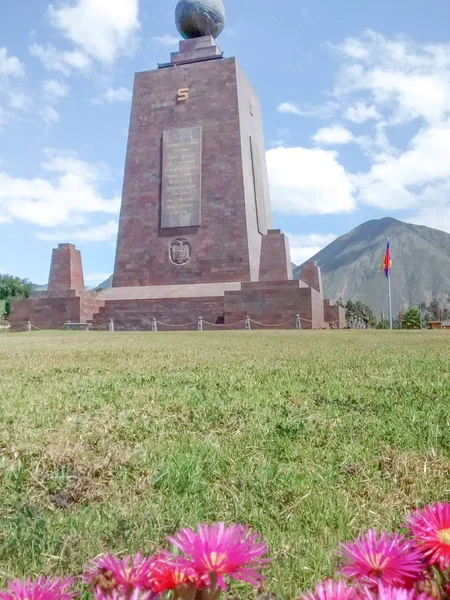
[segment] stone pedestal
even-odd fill
[[[259,281],[277,281],[292,280],[292,265],[290,257],[289,240],[280,230],[268,230],[267,235],[262,238],[260,267],[259,276]]]
[[[320,268],[316,262],[308,262],[303,265],[301,272],[300,279],[308,285],[323,295],[322,281]]]
[[[330,328],[337,329],[342,329],[346,327],[346,312],[344,308],[337,304],[325,298],[324,303],[324,313],[325,321]]]
[[[59,329],[67,322],[78,323],[88,323],[105,303],[95,292],[85,291],[81,254],[72,244],[61,244],[53,251],[48,288],[47,292],[36,292],[27,299],[17,299],[12,302],[10,323],[12,329],[19,329],[30,320],[33,327],[41,329]]]
[[[64,292],[68,290],[72,290],[79,294],[83,293],[85,288],[81,258],[81,252],[77,250],[73,244],[59,244],[58,248],[53,250],[48,287],[48,292]]]

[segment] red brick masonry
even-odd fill
[[[346,312],[344,308],[337,304],[332,303],[331,301],[326,299],[324,302],[324,310],[325,320],[331,328],[342,329],[346,327]]]
[[[74,290],[77,294],[81,294],[85,290],[81,256],[80,251],[76,249],[74,245],[70,244],[60,244],[57,249],[53,249],[48,288],[48,292],[63,292],[69,290]]]
[[[293,280],[288,237],[279,230],[268,230],[267,235],[262,238],[259,281],[278,281]]]

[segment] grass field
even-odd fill
[[[81,571],[84,561],[108,548],[115,552],[138,550],[151,552],[179,526],[221,520],[251,524],[269,540],[273,561],[268,571],[268,589],[289,598],[334,571],[337,544],[372,526],[389,528],[398,525],[408,507],[450,497],[450,332],[291,332],[115,333],[72,332],[0,335],[0,584],[8,577]]]

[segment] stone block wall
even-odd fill
[[[262,123],[258,99],[235,60],[226,58],[185,64],[136,74],[130,125],[113,285],[119,287],[258,280],[261,237],[258,227],[251,147],[251,138],[260,150],[258,174],[262,177],[260,211],[270,222],[269,200],[265,196],[267,186]],[[201,126],[202,145],[201,162],[201,210],[200,225],[168,228],[161,228],[162,163],[163,155],[162,143],[164,131]],[[189,262],[174,265],[169,255],[171,245],[180,239],[187,240],[191,250]],[[176,100],[179,89],[187,90],[188,98],[182,101]]]
[[[290,255],[289,244],[287,236],[279,230],[268,230],[267,235],[262,237],[259,281],[279,281],[292,280],[293,276]]]
[[[70,320],[75,323],[80,322],[80,316],[81,298],[74,293],[71,295],[61,296],[57,294],[44,292],[27,299],[20,298],[13,301],[11,308],[10,326],[13,331],[20,328],[24,329],[29,320],[34,327],[41,329],[58,329],[66,322]]]
[[[296,280],[280,282],[253,282],[243,283],[241,291],[235,291],[225,292],[225,325],[245,319],[247,315],[255,321],[268,325],[278,325],[283,329],[295,329],[295,321],[297,313],[301,317],[302,328],[307,329],[324,327],[323,298],[317,291],[306,286],[303,282]],[[255,329],[259,327],[252,324]]]
[[[96,294],[88,292],[79,295],[73,290],[64,292],[37,292],[27,299],[17,299],[12,302],[10,324],[13,330],[25,327],[29,320],[34,327],[41,329],[59,329],[65,323],[69,321],[73,323],[88,323],[98,311],[106,303],[97,298]]]
[[[308,262],[303,265],[301,272],[300,279],[308,285],[320,293],[323,294],[322,280],[321,275],[320,268],[316,262]]]
[[[324,309],[325,321],[330,328],[344,329],[346,327],[345,308],[326,299],[324,302]]]
[[[74,245],[70,244],[59,244],[58,248],[53,250],[50,272],[48,287],[48,292],[63,292],[67,290],[74,290],[79,294],[83,293],[85,288],[82,266],[81,255],[80,251],[76,249]]]
[[[105,301],[97,297],[97,294],[94,292],[85,292],[81,298],[80,323],[86,323],[90,322],[99,311],[105,305]]]
[[[223,323],[224,303],[224,297],[207,297],[203,298],[172,298],[137,300],[108,300],[95,316],[93,320],[93,326],[105,325],[113,318],[116,331],[125,330],[151,330],[153,318],[162,323],[178,326],[178,329],[185,329],[180,325],[191,323],[186,329],[191,330],[196,330],[196,323],[200,317],[212,323]],[[158,324],[158,330],[177,330],[177,327],[165,327]]]

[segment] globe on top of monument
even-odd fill
[[[225,9],[222,0],[179,0],[176,7],[175,14],[176,25],[179,32],[185,39],[190,39],[210,35],[217,38],[223,30],[225,25]]]

